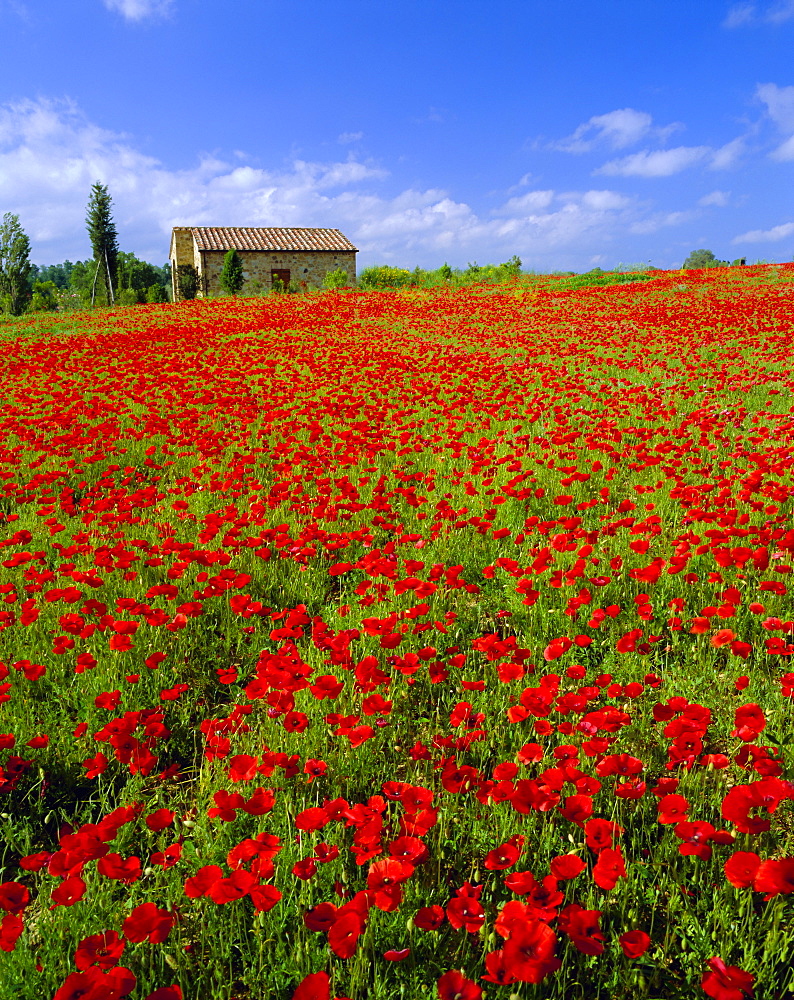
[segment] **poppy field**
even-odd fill
[[[794,998],[794,530],[793,265],[661,273],[644,282],[568,289],[561,279],[524,277],[508,285],[213,300],[19,320],[0,327],[0,993],[4,1000],[530,1000]]]

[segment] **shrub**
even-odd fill
[[[177,267],[177,285],[180,295],[183,299],[190,300],[195,299],[198,289],[199,282],[196,268],[191,264],[182,264]]]
[[[362,271],[359,277],[359,284],[362,289],[377,289],[405,287],[414,283],[414,276],[407,269],[386,265],[368,267]]]
[[[32,297],[28,308],[32,312],[57,311],[58,307],[58,289],[54,282],[50,281],[35,281],[32,287]]]
[[[349,286],[349,277],[347,271],[342,268],[337,268],[325,274],[323,281],[323,287],[327,289],[337,289]]]

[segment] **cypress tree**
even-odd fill
[[[243,285],[244,281],[242,262],[236,250],[232,249],[226,253],[220,277],[220,283],[222,287],[228,294],[235,295],[240,291]]]
[[[92,247],[95,269],[91,300],[93,307],[98,279],[102,274],[102,283],[105,288],[108,302],[114,304],[114,289],[117,277],[117,259],[119,251],[117,233],[111,212],[112,200],[106,185],[96,182],[92,186],[86,214],[86,223]]]

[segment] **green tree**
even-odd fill
[[[691,252],[684,262],[681,268],[688,269],[698,269],[712,267],[727,266],[729,262],[718,260],[711,250],[701,249]]]
[[[244,278],[242,262],[237,251],[233,249],[228,251],[224,257],[223,267],[220,276],[220,283],[222,288],[230,295],[236,295],[243,288]]]
[[[113,305],[117,276],[117,266],[119,250],[116,228],[111,213],[112,200],[106,185],[96,182],[92,186],[86,214],[86,223],[92,247],[95,267],[91,297],[92,307],[95,301],[96,287],[101,273],[107,302]]]
[[[30,260],[30,240],[20,225],[18,215],[6,212],[0,225],[0,307],[13,315],[19,315],[24,312],[30,298],[30,278],[32,267]]]

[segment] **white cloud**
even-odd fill
[[[768,230],[751,230],[732,239],[732,244],[747,243],[761,243],[778,241],[794,234],[794,222],[791,222],[778,225]]]
[[[506,214],[511,215],[525,213],[529,213],[547,208],[551,203],[554,197],[554,190],[535,190],[520,196],[511,198],[498,209],[499,214]]]
[[[712,150],[707,146],[686,147],[682,146],[666,150],[648,151],[644,150],[626,157],[610,161],[597,169],[594,173],[616,176],[664,177],[678,173],[704,160]]]
[[[359,142],[364,137],[364,133],[361,131],[356,132],[349,132],[341,133],[337,138],[337,142],[344,145]]]
[[[734,166],[740,157],[744,153],[746,146],[744,137],[738,137],[717,149],[712,151],[709,166],[710,169],[717,170],[728,169]]]
[[[663,143],[671,133],[683,127],[679,122],[662,127],[653,125],[653,120],[650,114],[630,108],[623,108],[592,117],[586,122],[578,126],[571,135],[551,143],[548,148],[575,154],[583,154],[604,146],[617,150],[631,146],[645,139],[652,137]]]
[[[792,136],[770,153],[771,158],[778,161],[787,161],[794,160],[794,136]]]
[[[591,117],[586,123],[579,125],[571,135],[551,144],[552,148],[571,153],[587,153],[600,144],[606,144],[617,150],[635,144],[648,134],[652,125],[652,118],[650,114],[629,108],[624,108],[601,115]]]
[[[126,19],[132,21],[141,21],[147,19],[153,19],[165,17],[171,12],[173,5],[173,0],[102,0],[107,8],[120,14]]]
[[[756,17],[757,13],[755,5],[747,3],[732,5],[722,25],[727,28],[736,28],[751,23]]]
[[[729,203],[730,192],[716,190],[702,197],[698,201],[698,205],[706,207],[709,206],[724,207]]]
[[[528,177],[515,197],[510,190],[493,212],[482,213],[440,188],[398,190],[384,166],[353,157],[325,162],[295,160],[266,169],[237,152],[228,156],[206,155],[184,169],[172,169],[139,149],[132,138],[96,126],[72,101],[38,99],[0,106],[0,205],[18,215],[33,244],[33,259],[42,264],[91,255],[83,217],[90,187],[96,179],[109,186],[121,247],[159,264],[167,255],[172,225],[317,226],[339,228],[361,249],[361,266],[374,262],[430,265],[445,257],[453,263],[468,259],[499,260],[518,253],[529,267],[580,266],[646,221],[650,230],[675,223],[648,216],[650,205],[618,191],[603,189],[557,192],[550,188],[527,189]]]
[[[761,9],[754,3],[741,3],[731,6],[722,26],[731,29],[759,23],[763,24],[780,25],[794,18],[794,0],[779,0],[775,3],[767,4]]]
[[[794,86],[780,87],[774,84],[759,84],[756,88],[756,95],[766,106],[767,114],[783,133],[789,133],[794,132]]]
[[[663,228],[678,226],[690,221],[698,214],[691,211],[674,211],[676,212],[657,213],[650,217],[633,223],[630,227],[630,231],[635,234],[642,235],[652,234]]]

